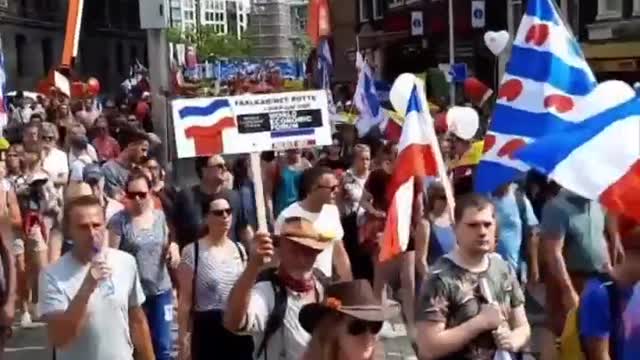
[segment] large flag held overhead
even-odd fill
[[[595,115],[566,131],[541,138],[517,153],[517,157],[548,176],[564,187],[584,197],[599,201],[606,207],[616,213],[625,215],[640,222],[640,100],[632,88],[620,81],[610,81],[602,84],[577,106]]]
[[[421,179],[425,176],[437,176],[437,164],[432,146],[439,146],[433,128],[433,121],[430,117],[428,110],[424,109],[416,86],[414,86],[408,102],[407,113],[402,129],[402,133],[398,145],[398,156],[387,194],[391,200],[387,215],[386,223],[379,258],[380,262],[389,260],[406,250],[409,239],[413,208],[413,203],[416,187],[422,188]]]
[[[575,104],[595,88],[596,80],[583,55],[579,44],[562,22],[553,0],[530,0],[514,41],[510,60],[500,87],[489,130],[485,138],[484,156],[477,169],[475,180],[476,191],[489,192],[506,183],[515,179],[529,168],[526,164],[514,158],[514,153],[535,139],[566,129],[589,116],[576,110]]]
[[[380,103],[372,71],[367,62],[363,59],[361,54],[357,53],[357,57],[356,66],[359,70],[358,81],[354,96],[354,103],[360,114],[359,119],[356,124],[359,136],[365,136],[373,126],[380,124],[384,119],[385,115]]]

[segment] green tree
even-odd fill
[[[167,37],[170,42],[182,42],[196,47],[198,55],[202,59],[229,58],[244,58],[252,56],[253,52],[253,45],[251,41],[245,38],[238,39],[236,35],[228,34],[218,34],[212,26],[202,26],[193,30],[187,30],[183,32],[179,29],[173,28],[168,31]]]

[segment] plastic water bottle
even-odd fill
[[[111,276],[100,281],[99,288],[100,293],[105,297],[109,297],[115,294],[115,290],[113,280]],[[106,262],[106,251],[104,251],[102,247],[94,247],[95,254],[94,261]],[[95,278],[100,274],[93,274]]]

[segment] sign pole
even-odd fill
[[[258,231],[263,232],[268,232],[267,224],[266,209],[261,166],[260,155],[256,152],[252,152],[250,155],[250,168],[254,186],[257,219],[258,225]]]
[[[449,28],[449,60],[450,68],[453,68],[455,61],[455,51],[454,28],[453,1],[453,0],[448,0],[448,6]],[[456,87],[455,82],[451,78],[450,89],[450,105],[455,107],[456,99]]]

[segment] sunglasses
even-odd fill
[[[133,200],[136,199],[146,199],[148,195],[148,192],[137,192],[129,191],[126,193],[126,197]]]
[[[42,140],[45,141],[54,141],[55,139],[55,137],[49,136],[42,136]]]
[[[209,213],[217,217],[229,216],[232,214],[232,210],[229,208],[225,209],[210,210]]]
[[[375,322],[360,320],[353,320],[348,324],[347,331],[349,335],[354,336],[358,336],[363,334],[367,332],[374,335],[379,333],[383,325],[383,322]]]
[[[319,189],[326,189],[332,191],[330,192],[335,192],[339,189],[339,185],[328,186],[320,185],[316,187]]]

